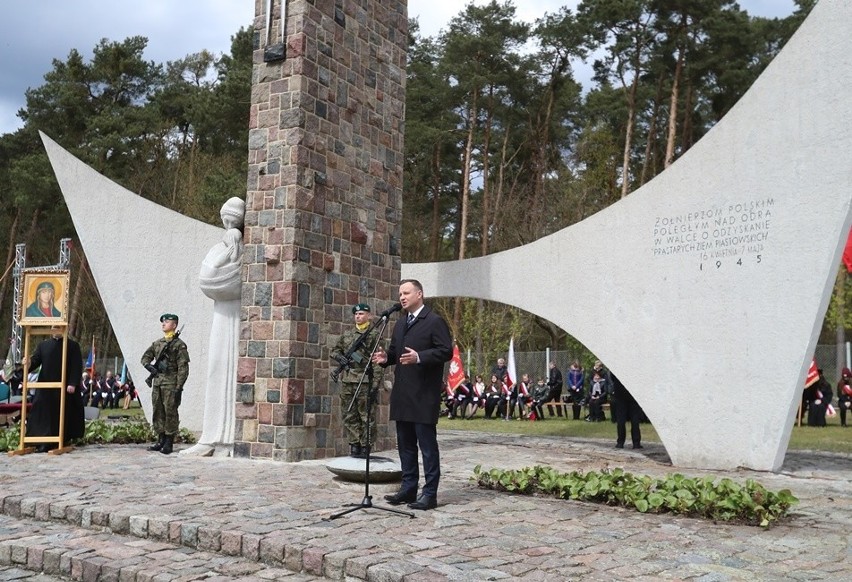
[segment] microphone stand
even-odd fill
[[[347,356],[351,356],[364,342],[370,332],[379,325],[381,326],[371,351],[369,359],[349,406],[350,410],[357,400],[359,392],[365,378],[367,379],[367,396],[366,419],[367,441],[365,460],[365,489],[363,498],[360,503],[346,504],[347,509],[334,514],[324,519],[324,521],[330,521],[361,509],[367,509],[372,508],[407,516],[415,519],[414,513],[393,508],[374,505],[370,493],[370,467],[372,443],[372,437],[370,433],[371,421],[371,411],[378,398],[378,387],[373,384],[374,371],[372,357],[378,349],[380,340],[384,333],[388,322],[389,314],[383,314],[381,318],[375,322],[366,330],[359,337],[347,351]],[[348,364],[342,364],[332,376],[336,382],[340,370],[346,368]]]

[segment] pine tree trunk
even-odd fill
[[[468,118],[468,134],[464,153],[463,174],[463,179],[461,195],[461,205],[459,233],[458,260],[464,260],[466,251],[467,227],[467,220],[470,192],[470,178],[472,161],[473,143],[475,135],[475,130],[477,111],[477,91],[474,92]],[[453,330],[460,330],[461,308],[462,297],[456,297],[453,316]]]
[[[674,162],[674,156],[676,137],[679,90],[680,79],[682,72],[685,50],[680,48],[676,66],[675,73],[672,84],[668,125],[666,153],[665,157],[664,168],[668,168]]]
[[[440,239],[440,200],[441,186],[440,143],[436,143],[434,147],[433,158],[433,167],[434,191],[432,209],[432,217],[430,233],[430,259],[433,263],[438,260],[438,256]]]

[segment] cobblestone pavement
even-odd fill
[[[299,463],[167,456],[146,451],[144,446],[88,446],[63,456],[37,455],[4,458],[0,481],[0,580],[50,581],[52,576],[91,581],[262,580],[362,579],[371,581],[480,580],[522,579],[527,580],[847,580],[852,579],[852,455],[791,452],[779,474],[748,471],[676,471],[689,475],[727,476],[740,482],[752,477],[774,491],[788,487],[800,500],[790,520],[767,530],[666,515],[648,515],[622,509],[553,499],[509,495],[478,489],[470,480],[474,466],[510,468],[547,464],[561,470],[616,468],[656,476],[674,472],[661,445],[650,443],[643,451],[615,450],[610,442],[440,431],[443,474],[438,508],[409,518],[371,507],[331,520],[323,519],[364,497],[364,485],[336,479],[319,460]],[[396,490],[395,484],[374,485],[369,489],[376,505],[383,507],[382,494]]]

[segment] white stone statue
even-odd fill
[[[214,301],[214,313],[209,337],[208,366],[205,382],[205,393],[202,433],[197,444],[179,453],[183,455],[202,456],[231,456],[233,450],[239,327],[240,317],[242,236],[245,202],[240,198],[232,197],[221,207],[220,214],[226,230],[221,241],[211,248],[202,263],[199,276],[199,285],[203,293]]]

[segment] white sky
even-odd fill
[[[137,34],[149,38],[146,59],[162,63],[205,49],[224,54],[230,50],[230,37],[242,26],[248,27],[252,24],[254,3],[250,0],[148,0],[133,3],[117,0],[38,0],[34,2],[5,0],[0,13],[0,133],[12,132],[22,124],[15,114],[25,105],[25,89],[43,84],[43,76],[52,69],[52,59],[65,60],[74,47],[86,57],[91,56],[92,49],[103,37],[116,42]],[[436,35],[465,6],[461,0],[409,0],[409,16],[418,18],[423,36]],[[554,12],[564,5],[574,8],[579,0],[515,0],[517,18],[530,22],[548,12]],[[740,5],[754,15],[783,17],[793,12],[794,0],[740,0]],[[472,0],[477,5],[487,4],[488,0]]]

